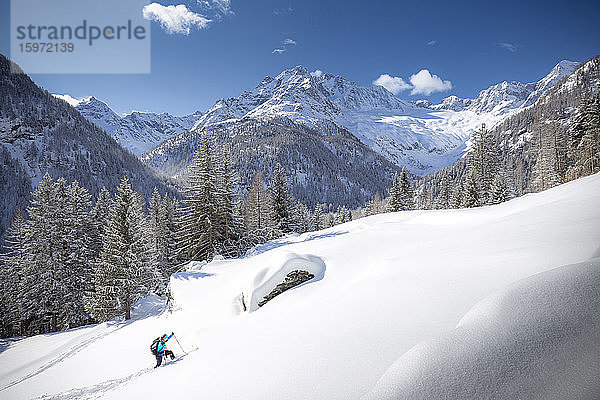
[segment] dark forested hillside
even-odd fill
[[[176,189],[167,178],[143,164],[132,154],[124,149],[108,135],[65,102],[56,98],[40,88],[24,73],[11,73],[11,63],[14,71],[21,71],[18,67],[0,54],[0,238],[16,209],[26,204],[33,187],[37,185],[46,172],[55,178],[63,176],[67,181],[76,180],[94,195],[105,185],[111,191],[117,187],[123,175],[128,176],[134,188],[149,197],[155,185],[162,192],[174,193]]]
[[[278,163],[283,166],[288,177],[291,192],[294,197],[307,204],[328,203],[355,207],[362,206],[378,192],[383,194],[388,188],[394,173],[401,170],[364,145],[348,131],[333,124],[316,131],[290,121],[270,120],[266,121],[244,120],[222,128],[212,128],[221,144],[230,147],[233,164],[240,179],[240,184],[243,189],[248,189],[256,171],[262,172],[267,180],[271,180],[275,167]],[[199,147],[203,129],[175,136],[144,155],[141,159],[151,166],[173,176],[186,180],[187,166],[191,163],[194,153]]]

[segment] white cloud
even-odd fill
[[[501,43],[497,43],[497,45],[513,53],[517,51],[517,45],[511,43],[505,42],[499,42]]]
[[[318,78],[322,76],[323,75],[323,71],[319,70],[316,70],[310,73],[312,77]]]
[[[218,17],[222,16],[233,15],[234,13],[231,7],[231,0],[197,0],[198,5],[207,11],[211,11],[215,13]]]
[[[206,29],[211,20],[191,11],[184,4],[176,5],[164,6],[158,3],[152,3],[145,6],[142,11],[144,19],[160,22],[161,26],[167,33],[172,34],[176,33],[188,35],[192,27],[199,29]]]
[[[437,42],[436,40],[432,40],[428,42],[427,41],[427,46],[434,46]]]
[[[291,5],[286,8],[282,8],[274,9],[273,12],[276,15],[288,15],[292,14],[294,10]]]
[[[281,43],[281,47],[277,48],[272,51],[272,54],[281,54],[287,51],[288,47],[297,45],[296,41],[290,38],[285,38]]]
[[[393,77],[387,74],[382,74],[372,83],[375,85],[382,86],[392,93],[396,95],[402,91],[407,90],[412,88],[412,86],[404,81],[401,77]]]
[[[448,80],[442,80],[439,76],[430,74],[430,73],[427,69],[423,69],[415,74],[411,76],[409,80],[412,85],[411,95],[422,94],[427,96],[435,92],[439,92],[448,90],[452,89],[452,83]]]

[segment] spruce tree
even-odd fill
[[[184,210],[184,218],[182,222],[182,235],[180,245],[181,257],[188,260],[211,260],[219,246],[220,237],[219,202],[217,191],[217,164],[215,160],[215,137],[209,130],[202,134],[200,150],[195,153],[193,161],[190,167],[190,174],[186,200],[187,206]]]
[[[231,156],[228,148],[224,148],[221,156],[218,171],[219,180],[217,189],[218,203],[219,236],[220,240],[219,245],[219,251],[224,255],[236,256],[238,252],[236,244],[241,234],[242,228],[241,216],[239,214],[239,207],[236,189],[238,182],[237,176],[232,165]]]
[[[142,210],[142,199],[137,193],[133,191],[127,177],[123,178],[114,199],[109,218],[102,240],[103,247],[93,272],[94,291],[87,300],[87,307],[91,315],[99,321],[105,321],[124,314],[125,319],[131,319],[131,309],[135,302],[152,292],[157,286],[159,279],[159,272],[153,268],[149,255],[149,244],[147,240],[147,226],[145,217]]]
[[[510,199],[510,190],[504,173],[499,173],[494,180],[491,187],[490,196],[491,196],[490,200],[490,204],[499,204],[506,201]]]
[[[473,133],[471,138],[472,146],[467,158],[468,169],[475,174],[475,179],[479,182],[477,186],[479,191],[478,201],[481,205],[487,203],[492,182],[498,169],[498,162],[497,147],[494,139],[490,131],[486,127],[484,123],[481,128]]]
[[[95,205],[92,209],[91,214],[93,222],[93,227],[95,231],[94,236],[95,241],[93,245],[93,254],[92,259],[96,259],[100,252],[102,245],[101,240],[103,233],[103,231],[110,213],[110,209],[112,205],[112,198],[110,192],[103,186],[96,199]]]
[[[455,185],[454,191],[452,193],[450,205],[450,207],[454,209],[458,209],[462,207],[463,201],[463,188],[462,183],[459,179]]]
[[[573,170],[571,174],[574,178],[591,174],[600,171],[600,94],[596,94],[587,98],[582,101],[573,125],[573,132],[571,146],[571,157],[573,160]]]
[[[556,150],[554,141],[542,134],[542,130],[538,129],[538,152],[536,162],[532,172],[533,176],[531,184],[533,191],[537,192],[542,191],[555,186],[561,183],[561,179],[557,169],[558,161],[556,157]]]
[[[401,194],[402,206],[402,210],[410,210],[414,209],[414,192],[412,184],[409,178],[405,167],[403,167],[401,173],[400,178]]]
[[[447,172],[442,172],[442,177],[440,182],[440,186],[437,198],[436,199],[436,205],[435,203],[437,209],[446,209],[450,208],[451,198]]]
[[[17,209],[10,225],[5,234],[5,245],[3,250],[0,254],[0,273],[2,277],[0,281],[0,337],[9,337],[20,333],[20,323],[22,319],[20,311],[20,307],[22,280],[26,269],[27,257],[26,251],[28,233],[27,226],[27,221],[20,209]]]
[[[324,224],[323,211],[321,204],[317,204],[314,209],[313,215],[312,218],[312,225],[314,230],[317,231],[323,229],[324,227],[323,222]]]
[[[390,190],[390,195],[388,199],[387,206],[387,212],[395,212],[402,211],[405,206],[403,199],[403,194],[400,179],[397,173],[393,176],[392,186]]]
[[[285,178],[285,172],[283,168],[280,164],[277,164],[274,173],[271,190],[272,208],[272,214],[275,225],[275,227],[283,233],[287,233],[292,231],[294,227],[293,220],[293,199],[289,192],[288,185]]]
[[[78,326],[89,321],[83,302],[85,293],[90,289],[90,276],[94,242],[93,224],[89,209],[91,205],[89,193],[75,182],[67,187],[64,179],[60,178],[54,183],[47,173],[38,187],[32,194],[32,201],[28,211],[30,218],[28,225],[27,260],[23,283],[23,298],[22,307],[27,333],[51,331]]]
[[[472,208],[477,207],[481,205],[480,192],[477,182],[476,177],[476,171],[470,171],[467,177],[464,187],[463,199],[463,203],[464,207],[468,208]]]

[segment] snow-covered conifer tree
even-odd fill
[[[511,195],[507,180],[504,173],[500,171],[497,175],[492,184],[490,191],[490,204],[499,204],[506,201],[510,199]]]
[[[405,206],[403,199],[403,194],[400,179],[397,173],[393,176],[392,186],[390,190],[390,195],[388,199],[387,206],[387,212],[395,212],[404,210]]]
[[[77,326],[89,321],[83,302],[85,292],[90,289],[90,275],[92,260],[94,239],[93,224],[89,209],[91,205],[89,193],[75,182],[67,187],[64,179],[60,178],[54,183],[47,173],[38,187],[32,194],[33,199],[28,211],[30,217],[28,225],[27,260],[23,282],[22,307],[27,333],[51,331]]]
[[[182,222],[181,240],[180,245],[181,258],[189,260],[211,260],[218,248],[220,227],[219,214],[219,200],[217,194],[217,166],[215,160],[215,138],[211,132],[207,131],[202,136],[200,150],[195,153],[193,161],[190,167],[190,175],[186,201],[187,206],[184,210],[184,216]]]
[[[2,277],[0,280],[0,337],[8,337],[16,335],[20,333],[21,312],[20,314],[21,286],[24,272],[26,268],[27,256],[26,252],[27,238],[27,222],[21,210],[17,209],[10,225],[5,234],[5,245],[0,256],[0,273]]]
[[[458,209],[462,207],[463,201],[463,187],[462,182],[459,180],[455,182],[455,187],[453,191],[451,196],[450,207],[454,209]]]
[[[293,199],[289,192],[288,185],[285,178],[285,172],[283,168],[280,164],[277,164],[274,173],[271,190],[272,206],[272,213],[275,226],[278,229],[283,233],[291,232],[294,228],[293,219],[294,208]]]
[[[436,200],[435,205],[437,209],[447,209],[450,207],[451,199],[450,191],[447,172],[443,171],[438,194]]]
[[[313,214],[313,226],[314,230],[320,230],[324,228],[323,210],[321,204],[317,204],[315,207]]]
[[[491,185],[498,169],[498,162],[497,147],[494,139],[490,132],[486,127],[484,123],[481,128],[473,133],[471,139],[472,145],[471,150],[468,154],[467,159],[468,168],[475,174],[475,178],[478,182],[479,198],[478,202],[481,204],[487,204]]]
[[[410,210],[414,209],[414,192],[412,184],[409,178],[405,167],[403,167],[400,177],[401,194],[402,204],[402,210]]]
[[[238,182],[237,176],[233,167],[229,150],[230,149],[224,148],[218,163],[218,177],[219,177],[217,189],[218,203],[219,237],[219,252],[225,255],[235,255],[240,251],[236,247],[236,243],[240,236],[242,229],[242,225],[241,216],[238,214],[239,208],[236,189]]]
[[[149,254],[149,244],[147,240],[147,229],[146,219],[142,210],[142,200],[138,194],[133,191],[127,178],[123,177],[113,202],[108,223],[105,228],[102,242],[103,247],[93,272],[94,292],[87,298],[87,307],[91,315],[99,321],[105,321],[124,314],[125,319],[130,319],[133,304],[153,291],[157,286],[159,278],[159,272],[152,266]]]
[[[477,182],[476,177],[476,171],[469,171],[464,187],[463,196],[463,203],[464,207],[469,208],[477,207],[481,205],[480,192]]]

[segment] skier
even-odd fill
[[[156,366],[153,368],[156,368],[160,366],[162,362],[163,357],[169,356],[173,360],[175,357],[174,353],[170,350],[166,350],[166,343],[174,334],[172,331],[171,335],[164,334],[160,337],[155,339],[152,344],[151,347],[152,354],[155,355],[157,362]]]

